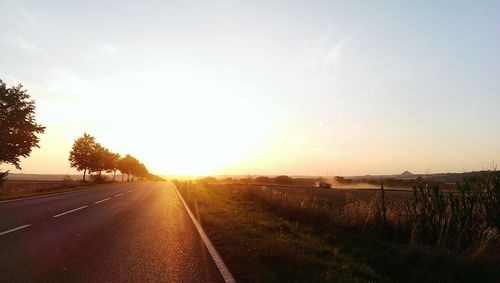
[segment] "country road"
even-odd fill
[[[175,190],[174,184],[167,182],[144,182],[138,183],[119,184],[102,188],[0,203],[0,282],[223,282],[221,275]]]

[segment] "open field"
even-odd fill
[[[483,241],[483,247],[476,246],[460,249],[455,249],[408,240],[411,235],[407,229],[396,229],[393,222],[401,217],[392,214],[393,209],[413,197],[412,192],[385,192],[386,228],[381,229],[378,225],[377,207],[380,199],[380,192],[363,190],[331,190],[319,189],[230,185],[209,185],[202,182],[177,182],[177,186],[200,221],[235,276],[242,282],[392,282],[417,282],[421,281],[440,282],[494,282],[500,278],[500,267],[498,263],[498,243]]]
[[[97,186],[104,186],[107,184],[101,184],[97,185],[89,183],[83,184],[79,181],[55,181],[33,180],[7,180],[4,185],[0,189],[0,200],[6,200],[13,199],[43,195],[61,192],[72,191],[84,189],[88,188],[90,186],[94,187]]]
[[[50,189],[61,188],[67,188],[76,187],[82,183],[79,181],[52,181],[30,180],[7,180],[2,188],[2,193],[21,193],[38,191],[42,191]]]
[[[11,173],[9,172],[7,179],[12,181],[21,180],[36,181],[34,180],[41,181],[60,181],[67,180],[78,181],[82,180],[83,175],[81,174],[33,174],[15,173]]]

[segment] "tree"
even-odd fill
[[[271,178],[264,176],[260,176],[254,179],[255,183],[262,184],[270,184],[271,182]]]
[[[45,127],[36,123],[35,114],[36,107],[34,101],[30,99],[30,95],[28,95],[27,90],[23,89],[21,84],[8,88],[0,79],[0,163],[10,163],[20,170],[20,157],[28,157],[34,147],[39,147],[39,139],[36,134],[41,134],[45,132]],[[0,177],[3,178],[6,176],[6,172],[0,173]]]
[[[120,154],[116,153],[108,152],[108,154],[106,157],[106,171],[109,173],[113,172],[113,182],[115,181],[116,173],[116,172],[118,169],[118,165],[121,158]]]
[[[122,176],[121,177],[121,182],[125,181],[124,180],[124,175],[125,175],[127,170],[126,165],[124,161],[124,158],[120,158],[120,160],[118,162],[117,167],[120,172]]]
[[[91,156],[90,160],[89,173],[94,172],[98,172],[98,176],[100,177],[101,176],[101,172],[106,170],[106,159],[110,153],[109,150],[99,144],[100,143],[95,143]]]
[[[134,158],[132,170],[133,178],[135,177],[133,176],[137,177],[138,180],[140,180],[141,175],[147,175],[147,173],[148,173],[146,168],[139,160]]]
[[[290,177],[285,175],[281,175],[274,178],[274,182],[277,184],[289,184],[293,183],[293,179]]]
[[[0,187],[2,187],[8,174],[8,172],[0,172]]]
[[[146,167],[143,163],[139,163],[139,165],[137,169],[137,176],[140,178],[144,179],[148,178],[149,174],[149,172]]]
[[[128,174],[127,175],[127,182],[130,181],[130,175],[132,175],[132,179],[131,179],[133,182],[135,177],[141,177],[145,178],[147,177],[149,173],[144,165],[137,159],[129,154],[126,154],[124,158],[120,159],[118,163],[118,168],[122,174]],[[123,181],[123,175],[122,176],[122,183]]]
[[[77,169],[79,171],[84,171],[83,178],[84,183],[87,170],[91,171],[94,169],[93,166],[95,167],[95,152],[98,145],[96,142],[94,137],[86,133],[84,133],[82,137],[78,138],[74,143],[69,157],[70,166]]]
[[[130,154],[126,154],[125,157],[124,157],[119,161],[118,166],[119,171],[122,173],[122,183],[123,181],[124,174],[127,174],[127,181],[129,181],[130,174],[132,173],[132,170],[135,157],[134,159]]]
[[[125,174],[127,174],[127,181],[130,181],[130,175],[132,175],[132,182],[136,176],[139,179],[147,179],[150,175],[145,165],[137,159],[129,154],[127,154],[121,159],[120,154],[111,152],[111,151],[97,143],[94,137],[86,133],[84,133],[82,137],[78,138],[74,143],[69,157],[70,165],[80,171],[84,170],[83,178],[83,182],[85,182],[86,173],[99,172],[94,181],[104,181],[101,177],[102,170],[108,173],[114,172],[113,181],[115,181],[116,175],[116,171],[119,170],[122,174],[122,183]]]

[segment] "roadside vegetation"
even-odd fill
[[[87,188],[104,187],[112,183],[94,184],[95,183],[82,184],[81,181],[52,181],[30,180],[7,180],[0,191],[0,200],[8,200],[36,196],[52,194],[56,193],[73,191],[85,189]]]
[[[122,183],[124,180],[124,175],[127,175],[127,182],[142,179],[156,180],[160,177],[149,173],[145,165],[136,158],[129,154],[127,154],[122,158],[119,153],[115,153],[104,147],[96,141],[94,137],[86,133],[77,139],[76,139],[70,152],[69,158],[70,166],[77,169],[79,171],[83,171],[83,177],[82,182],[86,182],[86,174],[97,173],[93,178],[95,183],[101,183],[105,181],[102,175],[102,172],[113,173],[113,177],[112,181],[115,181],[117,171],[120,171],[122,175]]]
[[[380,190],[333,190],[265,185],[233,185],[210,183],[205,180],[194,182],[176,182],[177,186],[204,226],[237,278],[244,282],[267,282],[274,281],[295,282],[312,281],[319,282],[372,281],[414,282],[426,280],[433,282],[496,282],[500,276],[500,244],[499,240],[500,186],[498,172],[490,172],[465,179],[456,185],[456,191],[445,191],[436,184],[415,180],[411,191],[387,191],[382,186]]]

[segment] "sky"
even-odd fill
[[[13,172],[34,173],[75,173],[67,160],[73,141],[85,132],[92,134],[102,145],[122,154],[130,153],[145,163],[153,173],[168,175],[257,175],[261,174],[330,175],[393,174],[408,170],[415,173],[460,172],[483,169],[500,160],[500,1],[122,1],[65,1],[61,0],[41,1],[0,0],[0,79],[9,85],[22,83],[37,104],[37,121],[47,127],[45,134],[40,135],[40,147],[21,163],[22,172],[4,163],[0,166]]]

